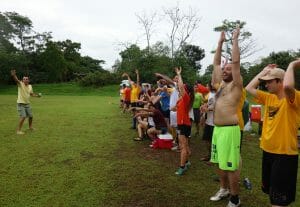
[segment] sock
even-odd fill
[[[230,200],[233,204],[237,205],[239,203],[239,199],[238,195],[231,195]]]

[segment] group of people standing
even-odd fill
[[[296,60],[290,63],[286,71],[273,64],[267,66],[244,88],[240,68],[240,49],[238,43],[239,27],[232,34],[232,51],[231,60],[221,66],[222,48],[225,38],[225,33],[221,32],[213,62],[214,67],[211,80],[208,84],[206,93],[199,94],[199,85],[190,86],[184,83],[181,76],[182,67],[175,68],[175,77],[172,79],[160,73],[154,73],[158,79],[157,87],[154,91],[150,86],[142,87],[139,82],[139,74],[137,70],[137,83],[134,83],[126,73],[123,76],[128,78],[132,85],[131,93],[128,86],[123,86],[122,106],[134,113],[133,124],[132,128],[138,128],[138,137],[134,140],[141,141],[145,135],[152,139],[156,139],[158,135],[170,132],[177,141],[180,152],[180,165],[175,175],[183,175],[191,165],[189,158],[191,153],[189,146],[189,141],[192,123],[195,122],[196,128],[196,134],[199,134],[199,121],[204,119],[205,125],[203,135],[203,139],[207,141],[208,151],[208,156],[202,159],[218,166],[219,183],[220,187],[216,194],[210,197],[210,201],[217,201],[229,196],[228,207],[241,206],[239,183],[242,163],[241,154],[241,141],[244,125],[242,110],[246,100],[246,91],[254,97],[254,101],[264,106],[263,127],[260,145],[262,152],[262,190],[269,195],[271,206],[287,206],[295,200],[298,163],[298,145],[297,134],[300,123],[300,92],[295,89],[294,71],[300,67],[300,59]],[[264,83],[268,92],[257,89],[260,83]],[[129,99],[129,93],[134,100]]]

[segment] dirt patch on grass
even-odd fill
[[[86,160],[90,160],[96,157],[93,152],[85,151],[81,151],[83,152],[80,152],[81,157]]]

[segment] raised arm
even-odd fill
[[[137,86],[140,86],[140,80],[139,73],[138,69],[135,70],[137,82]]]
[[[11,70],[11,75],[15,82],[18,84],[20,83],[20,81],[17,77],[16,74],[16,70]]]
[[[269,64],[269,65],[265,67],[262,71],[253,78],[246,87],[247,88],[245,88],[247,92],[248,92],[255,97],[257,94],[257,88],[260,82],[259,79],[264,76],[268,73],[269,73],[270,70],[276,67],[276,64]]]
[[[123,73],[122,76],[123,77],[127,77],[128,80],[131,85],[133,84],[133,82],[130,77],[127,73]]]
[[[177,67],[176,66],[175,71],[178,77],[178,86],[179,96],[182,97],[184,96],[185,92],[184,86],[181,75],[182,68],[180,66],[179,68]]]
[[[238,43],[238,40],[240,32],[240,28],[238,26],[233,33],[232,42],[233,40],[232,53],[232,75],[234,83],[241,86],[242,88],[242,82],[240,70],[240,51]]]
[[[174,81],[172,79],[165,75],[159,73],[155,73],[155,76],[163,79],[167,82],[168,85],[174,85]]]
[[[299,68],[300,68],[300,59],[298,59],[290,63],[285,73],[285,74],[283,82],[284,91],[287,98],[292,102],[294,101],[295,95],[295,82],[294,71]]]
[[[221,61],[222,46],[224,41],[225,41],[225,34],[223,30],[220,35],[220,39],[219,39],[217,48],[214,56],[213,65],[212,83],[212,85],[219,84],[221,83],[222,79]]]

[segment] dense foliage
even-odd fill
[[[32,82],[47,82],[51,83],[56,82],[64,82],[77,79],[80,79],[88,74],[95,72],[107,74],[101,65],[105,62],[103,60],[99,60],[86,56],[84,57],[80,55],[81,44],[70,40],[59,41],[55,41],[52,39],[51,32],[38,33],[33,30],[33,26],[30,19],[15,12],[0,12],[0,82],[7,83],[11,82],[10,71],[12,68],[16,68],[18,76],[26,75],[30,76]]]

